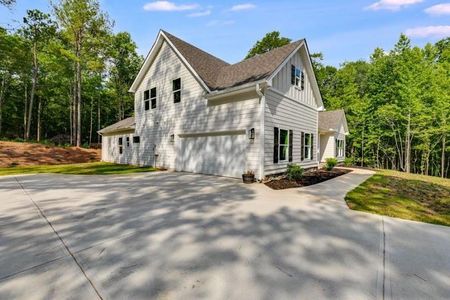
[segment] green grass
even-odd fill
[[[143,167],[100,162],[93,163],[68,164],[64,165],[43,165],[16,167],[0,168],[0,176],[5,175],[29,174],[44,173],[57,173],[62,174],[85,175],[101,175],[124,174],[156,171],[156,169],[152,167]]]
[[[346,195],[345,199],[349,208],[356,210],[405,219],[450,226],[450,180],[441,178],[400,172],[387,170],[378,170],[376,174]]]

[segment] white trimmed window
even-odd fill
[[[157,95],[157,91],[156,87],[155,87],[150,90],[150,97],[151,107],[152,109],[156,108]]]
[[[312,159],[313,141],[313,134],[309,133],[305,133],[304,136],[304,158],[310,160]]]
[[[343,157],[344,155],[345,148],[344,145],[344,140],[338,139],[336,141],[337,145],[336,150],[337,148],[337,157]]]
[[[289,131],[285,129],[280,129],[279,132],[279,162],[287,161],[288,159],[289,139]]]
[[[178,103],[181,102],[181,78],[179,78],[174,80],[173,81],[173,99],[174,103]]]

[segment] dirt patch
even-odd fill
[[[101,160],[101,150],[97,149],[88,149],[73,147],[59,147],[34,143],[25,143],[0,141],[0,167],[28,166],[37,165],[44,165],[67,164],[77,163],[96,162]]]
[[[276,178],[264,183],[269,187],[275,190],[294,188],[312,185],[343,175],[351,172],[351,170],[334,168],[336,169],[329,171],[322,169],[311,171],[305,172],[303,176],[300,180],[290,180],[284,177],[280,178]]]

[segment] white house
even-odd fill
[[[333,156],[334,143],[324,143],[326,150],[320,151],[319,133],[329,139],[330,132],[319,131],[319,112],[324,110],[321,95],[314,75],[306,41],[300,40],[235,64],[230,64],[195,47],[166,32],[161,29],[130,90],[135,96],[135,116],[121,121],[98,131],[102,136],[102,161],[128,164],[149,165],[182,171],[236,177],[248,170],[253,170],[258,178],[285,171],[288,163],[297,163],[306,168],[317,167],[324,154]],[[339,139],[345,139],[345,135],[339,135]],[[343,133],[347,133],[346,124]]]

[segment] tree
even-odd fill
[[[280,37],[280,32],[276,31],[274,31],[266,34],[262,39],[257,41],[254,46],[250,49],[246,57],[246,59],[250,58],[258,54],[262,54],[272,50],[279,47],[289,44],[291,41],[291,39],[284,37]]]
[[[10,7],[15,4],[16,0],[0,0],[0,4],[6,6],[6,7]]]
[[[131,113],[134,107],[133,103],[134,98],[128,91],[138,71],[143,60],[143,58],[136,53],[137,47],[131,38],[130,34],[126,32],[120,32],[113,36],[109,53],[111,66],[109,70],[109,86],[113,93],[113,97],[117,98],[117,108],[118,114],[117,119],[121,120]]]
[[[23,18],[24,26],[21,30],[24,36],[29,42],[31,46],[32,58],[32,84],[30,94],[30,98],[28,111],[28,115],[26,123],[25,139],[29,139],[30,136],[31,122],[34,100],[38,83],[39,73],[39,59],[38,57],[41,50],[51,36],[55,33],[56,29],[52,20],[50,20],[50,15],[44,13],[38,10],[27,10],[27,16]],[[39,134],[37,138],[39,142]]]
[[[82,128],[81,124],[82,120],[82,70],[88,66],[88,57],[97,54],[96,50],[101,50],[99,44],[105,45],[104,41],[110,29],[108,17],[100,11],[99,2],[96,0],[62,0],[59,4],[54,6],[55,14],[60,25],[63,30],[62,34],[70,46],[68,53],[74,62],[73,90],[72,113],[73,124],[71,125],[76,147],[81,146]],[[90,66],[95,66],[95,62]]]

